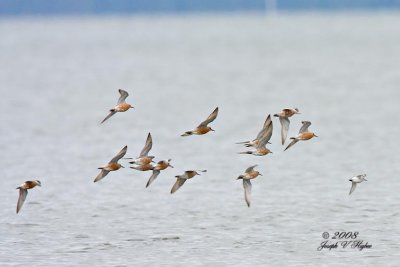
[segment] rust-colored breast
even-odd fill
[[[303,140],[308,140],[310,139],[315,135],[311,132],[305,132],[301,134],[300,139]]]
[[[131,105],[126,103],[122,103],[118,105],[115,108],[116,111],[119,112],[123,112],[128,110],[131,106]]]
[[[194,171],[186,171],[186,174],[188,178],[189,179],[195,176],[196,174],[196,172]]]
[[[158,162],[155,168],[155,170],[163,170],[167,168],[168,167],[168,163],[164,162],[166,161],[160,161],[162,162]]]
[[[108,167],[107,169],[111,170],[109,171],[114,171],[119,169],[121,165],[117,163],[109,163],[107,167]]]
[[[260,148],[258,151],[258,153],[262,155],[266,155],[266,154],[270,153],[270,150],[266,148]]]
[[[144,165],[150,164],[152,160],[152,158],[148,157],[144,157],[140,159],[140,163]]]
[[[295,112],[291,109],[284,109],[283,112],[285,117],[289,117],[293,116]]]
[[[154,167],[150,164],[145,164],[147,165],[142,165],[141,168],[142,171],[146,171],[154,169]]]
[[[252,172],[248,173],[247,177],[248,175],[248,179],[252,179],[256,178],[259,174],[259,172],[257,171],[253,171],[255,170],[251,171]]]
[[[207,133],[211,130],[210,129],[209,127],[199,127],[201,128],[197,128],[196,131],[197,134],[202,135]]]
[[[37,184],[35,182],[31,181],[26,181],[23,187],[25,189],[29,189],[34,188]]]

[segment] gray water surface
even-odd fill
[[[29,18],[4,19],[0,21],[0,121],[1,178],[0,225],[0,266],[329,266],[400,266],[399,171],[400,29],[400,14],[325,14],[265,16],[255,15],[136,17]],[[310,129],[320,137],[296,145],[284,152],[280,142],[280,126],[275,117],[271,149],[275,153],[262,157],[237,155],[243,148],[233,143],[254,138],[267,116],[287,107],[297,107],[302,112],[291,119],[289,136],[295,136],[303,120],[312,121]],[[128,145],[127,156],[136,157],[142,148],[148,131],[154,136],[152,154],[158,160],[171,158],[175,168],[165,170],[147,190],[145,185],[151,173],[140,173],[127,168],[110,174],[99,183],[93,183],[99,167],[108,162],[124,145]],[[338,231],[359,232],[359,239],[372,244],[372,248],[362,250],[347,248],[317,251],[324,231],[332,235]],[[253,181],[252,207],[248,208],[244,201],[242,183],[234,179],[254,163],[264,175]],[[211,125],[216,131],[204,136],[179,137],[181,133],[191,129],[207,117],[217,105],[220,109],[219,116]],[[127,100],[135,109],[115,116],[103,124],[99,124],[118,99],[117,88],[125,88],[130,94]],[[14,189],[24,180],[41,179],[42,187],[31,190],[19,215],[14,214],[19,191]],[[207,173],[190,180],[173,196],[169,192],[177,175],[188,169],[208,169]],[[354,193],[348,196],[351,185],[348,178],[366,172],[368,181],[358,185]]]

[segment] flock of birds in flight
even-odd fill
[[[111,172],[124,168],[118,161],[122,159],[132,159],[130,168],[140,171],[153,171],[145,187],[150,186],[162,171],[169,167],[174,168],[170,163],[171,159],[158,161],[155,165],[153,160],[155,156],[149,156],[148,154],[152,147],[152,137],[149,132],[144,147],[136,159],[128,158],[124,158],[127,151],[127,145],[104,166],[97,168],[101,170],[94,180],[95,183],[101,180]],[[249,148],[253,149],[238,154],[248,154],[256,156],[264,156],[272,152],[266,147],[272,135],[273,123],[269,114],[262,128],[254,139],[250,141],[239,142],[237,143]],[[250,180],[254,179],[262,174],[254,169],[258,165],[254,165],[247,168],[244,173],[237,178],[243,180],[244,195],[247,206],[250,207],[252,185]],[[289,118],[296,114],[301,114],[297,108],[286,108],[273,116],[278,117],[281,125],[281,137],[282,145],[284,145],[287,138],[290,123]],[[218,114],[218,106],[209,116],[194,129],[184,133],[180,136],[203,135],[214,130],[207,125],[216,119]],[[285,149],[285,151],[294,145],[299,141],[306,141],[318,136],[308,130],[312,122],[306,121],[302,121],[302,125],[297,136],[289,138],[292,140]],[[126,99],[129,95],[125,90],[119,89],[120,96],[116,105],[104,119],[101,123],[103,123],[115,114],[119,112],[124,112],[132,108],[132,105],[126,103]],[[41,185],[39,179],[25,182],[18,187],[19,191],[19,196],[17,204],[16,212],[19,212],[28,194],[28,190]],[[181,175],[176,175],[176,181],[172,187],[171,194],[175,193],[186,181],[207,170],[187,170]],[[362,174],[354,177],[349,180],[352,184],[349,196],[355,189],[357,184],[365,180],[366,174]]]

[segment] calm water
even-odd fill
[[[347,266],[351,264],[366,266],[400,266],[399,164],[400,34],[400,14],[351,14],[333,15],[327,14],[281,15],[267,18],[260,15],[205,16],[9,19],[0,21],[0,70],[1,111],[0,146],[2,154],[0,218],[0,266],[6,266],[263,266]],[[261,127],[267,114],[276,112],[285,107],[298,107],[302,113],[291,120],[290,137],[296,134],[303,119],[313,123],[310,128],[320,137],[297,145],[285,152],[280,144],[279,123],[275,118],[271,149],[274,153],[263,158],[236,154],[243,148],[233,143],[253,138]],[[98,167],[109,161],[124,145],[128,145],[128,156],[138,156],[148,132],[152,133],[154,142],[151,154],[161,160],[171,158],[175,168],[166,170],[147,190],[145,185],[150,175],[126,168],[109,175],[100,183],[92,183]],[[358,239],[373,245],[370,249],[359,250],[348,248],[317,251],[324,231],[358,231]],[[257,164],[264,175],[253,181],[252,207],[248,209],[244,201],[242,183],[234,179],[252,164]],[[219,116],[212,125],[217,131],[204,136],[180,137],[181,133],[194,127],[217,106],[221,107]],[[99,124],[118,99],[117,88],[126,88],[130,93],[128,100],[136,108],[124,114],[117,114],[103,125]],[[43,187],[31,190],[20,214],[14,214],[18,193],[15,189],[23,180],[40,179]],[[174,196],[169,193],[176,175],[188,169],[207,169],[208,173],[188,181]],[[368,181],[360,184],[351,196],[349,177],[366,172]]]

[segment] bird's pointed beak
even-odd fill
[[[260,176],[263,176],[263,174],[259,173]]]
[[[121,165],[121,168],[125,168],[125,167]]]
[[[174,168],[174,166],[170,165],[168,165],[172,168]]]
[[[318,136],[314,134],[315,137],[319,137]]]
[[[368,180],[364,178],[365,181],[369,181]]]

